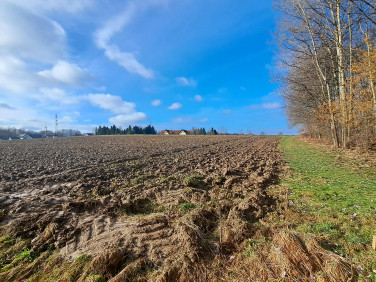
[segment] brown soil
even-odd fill
[[[8,141],[0,142],[0,208],[3,215],[0,219],[4,234],[30,239],[32,250],[41,253],[54,247],[64,259],[73,260],[84,254],[92,255],[91,269],[106,278],[121,281],[129,280],[137,269],[159,268],[159,280],[189,279],[189,268],[214,259],[218,255],[230,259],[239,246],[256,232],[254,225],[275,209],[276,200],[266,193],[267,186],[277,183],[282,163],[277,138],[233,136],[199,137],[193,136],[177,137],[153,136],[113,136],[109,137],[90,137]]]

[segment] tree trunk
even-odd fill
[[[346,102],[345,79],[345,75],[344,60],[343,49],[342,30],[341,9],[340,0],[336,0],[334,21],[336,24],[336,41],[335,39],[337,57],[338,75],[338,82],[340,102],[341,113],[342,133],[342,148],[347,148],[347,133],[346,135],[347,128],[346,119],[347,121],[346,106]]]

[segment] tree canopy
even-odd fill
[[[113,125],[109,127],[105,126],[100,126],[96,128],[95,129],[95,134],[98,135],[111,135],[140,134],[155,134],[157,133],[154,127],[150,125],[146,126],[147,127],[134,126],[128,125],[130,126],[125,129],[121,129],[119,126],[119,128],[114,125]]]
[[[355,0],[275,0],[279,13],[278,26],[275,39],[278,46],[276,79],[281,84],[281,93],[286,105],[286,111],[291,125],[300,127],[302,131],[312,136],[330,138],[335,146],[347,147],[351,145],[359,145],[363,143],[368,147],[376,142],[376,104],[375,85],[376,73],[376,10],[374,1]]]

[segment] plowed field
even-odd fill
[[[120,136],[100,137],[90,137],[5,141],[0,143],[0,204],[2,233],[30,240],[30,248],[38,254],[52,248],[67,260],[73,260],[83,255],[90,255],[93,259],[91,263],[93,269],[107,279],[115,277],[119,282],[129,276],[131,266],[138,265],[144,268],[157,269],[159,277],[167,279],[179,276],[185,266],[203,262],[217,255],[230,256],[238,243],[242,242],[252,231],[251,224],[257,222],[273,209],[274,201],[264,190],[277,180],[281,161],[278,147],[279,139],[270,137],[224,136],[203,137],[193,136]]]

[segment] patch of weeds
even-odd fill
[[[123,205],[119,210],[120,213],[124,213],[130,215],[143,214],[147,214],[159,212],[163,212],[167,209],[164,206],[153,202],[150,199],[146,198],[138,198],[140,199],[136,199],[124,204]]]
[[[336,230],[333,224],[329,222],[320,222],[312,225],[312,229],[315,233],[322,234],[326,236],[328,236],[335,232]]]
[[[0,248],[5,248],[15,244],[16,240],[10,236],[9,235],[5,235],[0,237]]]
[[[2,248],[1,247],[0,258],[0,273],[13,268],[18,264],[14,264],[15,258],[18,254],[18,258],[16,261],[17,263],[21,261],[21,254],[26,250],[27,250],[28,245],[28,241],[23,240],[19,238],[14,239],[14,240],[9,236],[4,236],[0,237],[2,238],[4,244]],[[25,252],[24,255],[26,255]]]
[[[134,186],[138,184],[144,184],[145,181],[149,179],[153,178],[153,176],[148,174],[144,175],[141,175],[137,177],[130,180],[129,185],[130,186]]]
[[[94,196],[100,196],[98,197],[110,195],[111,191],[111,190],[105,188],[101,188],[97,187],[94,190]]]
[[[206,185],[205,180],[204,182],[204,177],[200,175],[191,175],[193,176],[186,177],[184,180],[184,184],[190,187],[196,188],[205,187]]]
[[[348,241],[348,242],[356,244],[360,244],[365,246],[370,244],[371,242],[371,240],[366,237],[362,236],[361,234],[357,234],[357,233],[352,232],[345,235],[345,236]]]
[[[213,183],[219,185],[223,185],[225,183],[226,179],[227,178],[220,176],[218,176],[213,179]]]
[[[85,281],[90,282],[105,282],[106,280],[102,275],[94,274],[91,273],[85,277]]]
[[[257,249],[257,247],[262,245],[263,243],[257,240],[250,238],[247,239],[248,246],[244,249],[243,253],[244,255],[250,257],[254,257],[257,253],[256,247]],[[265,240],[265,237],[264,238]]]
[[[134,186],[138,184],[139,183],[139,179],[137,178],[133,178],[135,179],[131,179],[129,183],[129,186]]]
[[[245,250],[244,248],[243,254],[246,256],[251,257],[255,256],[256,253],[255,252],[254,248],[252,246],[248,246]]]
[[[13,263],[17,264],[19,262],[30,262],[34,260],[37,256],[37,254],[33,251],[27,248],[26,249],[21,252],[22,253],[17,254],[14,258]]]
[[[6,264],[0,269],[0,273],[3,272],[4,272],[17,267],[19,265],[25,263],[31,262],[39,256],[33,251],[27,248],[22,251],[22,252],[15,255],[10,263]]]
[[[157,185],[158,184],[162,184],[169,183],[177,179],[175,177],[174,175],[171,175],[167,177],[162,177],[156,180]]]
[[[155,266],[156,267],[150,269],[149,272],[148,276],[148,280],[152,280],[154,281],[161,272],[163,269],[163,265],[159,265]]]
[[[126,214],[127,213],[127,209],[125,207],[121,207],[118,209],[118,213],[122,214]]]
[[[81,277],[87,273],[88,267],[92,259],[92,257],[88,255],[81,255],[81,256],[77,258],[74,262],[68,263],[70,262],[64,262],[59,268],[53,269],[53,271],[52,275],[57,278],[61,281],[76,281]]]
[[[138,163],[131,163],[127,166],[130,168],[134,170],[138,170],[146,166],[147,165],[142,163],[136,162]]]
[[[197,207],[193,204],[194,203],[187,202],[179,204],[179,207],[180,211],[184,212],[188,212],[193,209]]]
[[[207,237],[209,240],[216,241],[220,241],[220,234],[218,233],[210,233],[212,234],[208,234]]]
[[[76,258],[75,262],[81,264],[86,264],[91,261],[92,257],[91,259],[91,256],[87,255],[83,254],[85,255],[81,255],[80,257]]]
[[[47,247],[47,251],[51,254],[56,250],[56,247],[54,245],[50,245]]]

